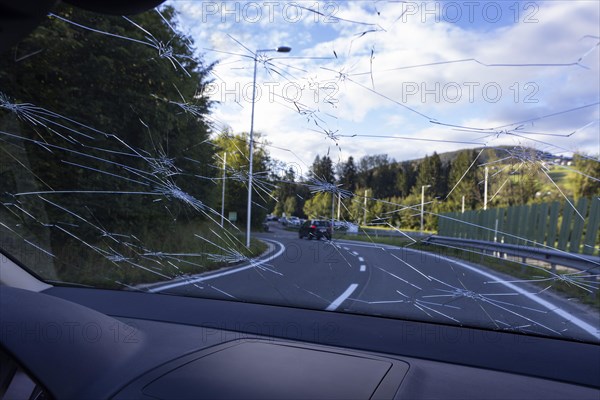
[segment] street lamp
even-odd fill
[[[488,179],[489,169],[486,165],[485,169],[484,178],[484,202],[483,209],[486,210],[487,210],[488,197]]]
[[[420,225],[420,229],[421,233],[423,233],[424,227],[424,197],[425,189],[431,187],[431,185],[423,185],[421,189],[421,206]]]
[[[251,228],[251,215],[252,193],[253,167],[253,135],[254,121],[255,99],[257,64],[259,53],[274,52],[287,53],[291,51],[291,48],[286,46],[282,46],[274,49],[267,49],[257,50],[254,54],[253,90],[252,93],[251,120],[249,144],[249,166],[248,189],[247,214],[246,248],[250,248]]]
[[[225,201],[225,197],[226,175],[227,155],[226,151],[223,156],[223,160],[222,179],[222,187],[221,208],[221,228],[223,228],[224,224]]]

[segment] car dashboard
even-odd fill
[[[5,397],[27,374],[30,399],[123,399],[136,398],[159,399],[353,399],[498,398],[599,399],[600,353],[597,345],[502,332],[359,315],[266,305],[133,292],[65,287],[53,287],[40,293],[4,286],[0,290],[2,325],[3,366],[2,379]]]

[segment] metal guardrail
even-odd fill
[[[366,235],[377,238],[378,237],[394,237],[405,238],[409,236],[414,239],[418,240],[426,237],[431,235],[427,233],[423,233],[416,231],[399,231],[391,229],[372,229],[368,228],[360,227],[358,232],[342,232],[347,235],[351,235],[364,236]]]
[[[474,248],[485,252],[498,253],[526,259],[533,259],[545,262],[551,265],[553,271],[557,265],[572,268],[583,271],[587,271],[594,274],[600,274],[600,257],[574,253],[552,249],[521,245],[501,243],[479,240],[448,237],[433,235],[422,241],[426,243]]]

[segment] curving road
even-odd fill
[[[283,230],[275,223],[271,223],[271,232],[256,235],[269,244],[269,254],[248,264],[194,277],[153,286],[149,291],[174,293],[195,296],[224,298],[252,302],[389,316],[454,324],[474,325],[536,333],[580,338],[584,340],[600,340],[600,322],[596,313],[594,319],[588,311],[563,299],[523,282],[503,280],[495,273],[475,264],[450,259],[440,255],[391,246],[339,240],[330,241],[301,240],[296,233]]]

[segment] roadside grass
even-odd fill
[[[551,167],[548,174],[553,181],[562,189],[564,193],[569,194],[574,193],[574,185],[576,173],[569,169],[563,166],[556,166]],[[547,179],[546,179],[542,188],[542,191],[556,191],[556,186],[551,182],[547,182]]]
[[[576,301],[592,307],[600,312],[600,294],[597,289],[591,293],[566,281],[535,281],[551,277],[549,268],[540,267],[536,268],[524,265],[508,260],[486,255],[475,253],[475,248],[471,251],[442,247],[431,244],[416,243],[410,246],[411,249],[432,253],[442,256],[461,260],[481,265],[506,276],[506,280],[522,280],[537,286],[542,290],[548,290],[566,298],[570,301]],[[407,238],[393,237],[382,237],[336,234],[334,239],[354,240],[362,242],[386,244],[401,247],[405,247],[413,242]]]
[[[119,244],[118,257],[110,258],[91,250],[79,242],[69,241],[59,248],[54,247],[52,252],[55,256],[54,267],[57,272],[57,283],[63,282],[109,289],[120,289],[169,280],[180,276],[198,274],[226,267],[235,266],[245,261],[236,261],[236,252],[250,258],[260,256],[267,248],[267,244],[257,239],[252,238],[250,249],[245,248],[245,233],[232,227],[215,229],[214,225],[206,222],[186,223],[181,222],[174,229],[158,230],[143,233],[143,250],[133,240],[131,246]],[[89,244],[98,248],[109,249],[116,246],[105,239],[97,243]]]

